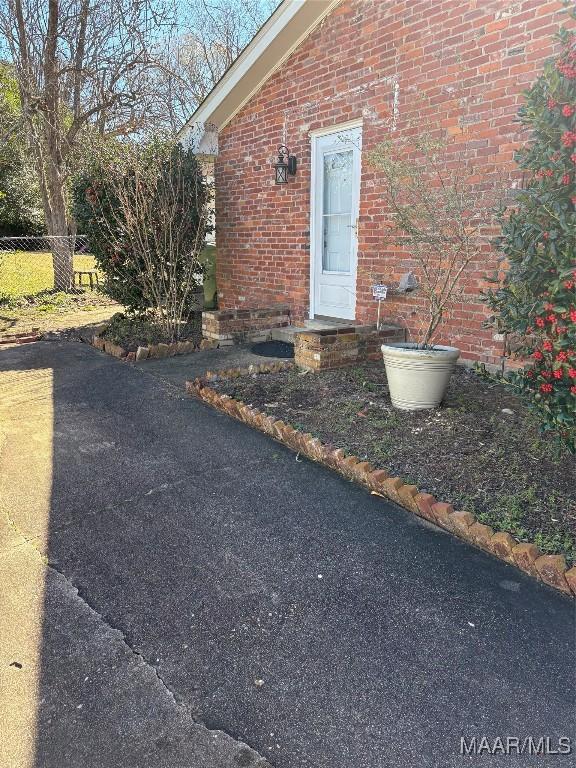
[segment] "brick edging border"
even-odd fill
[[[203,338],[199,345],[191,341],[182,341],[170,343],[162,343],[145,346],[139,346],[137,350],[129,352],[121,346],[102,338],[102,334],[106,331],[107,324],[99,327],[89,339],[89,343],[97,349],[119,359],[131,362],[149,359],[157,359],[179,355],[193,353],[198,351],[217,347],[218,343]]]
[[[0,336],[0,345],[21,344],[29,343],[38,341],[42,339],[42,333],[34,329],[32,331]]]
[[[535,544],[519,542],[508,532],[495,532],[491,527],[477,521],[471,512],[454,510],[451,504],[439,501],[431,494],[419,492],[415,485],[405,484],[401,478],[390,476],[386,470],[377,468],[353,455],[347,455],[343,449],[334,449],[308,433],[304,433],[283,422],[225,394],[221,394],[208,386],[208,382],[236,378],[252,374],[280,372],[294,367],[294,362],[254,365],[244,368],[233,368],[215,372],[209,371],[202,377],[186,382],[186,391],[197,396],[213,407],[259,430],[290,448],[360,484],[376,495],[389,499],[405,509],[435,524],[479,548],[516,567],[567,595],[576,596],[576,566],[568,569],[563,554],[542,554]]]

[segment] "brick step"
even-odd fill
[[[376,326],[357,326],[353,325],[323,329],[305,329],[294,336],[295,348],[295,362],[299,367],[322,370],[356,364],[368,360],[378,360],[381,356],[380,345],[385,342],[405,342],[405,329],[392,324],[386,324],[376,331]]]

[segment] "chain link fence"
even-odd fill
[[[36,236],[0,237],[0,301],[47,294],[51,292],[63,292],[77,295],[96,291],[102,279],[95,265],[93,257],[88,253],[85,236]]]

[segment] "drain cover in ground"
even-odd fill
[[[294,345],[286,342],[273,340],[254,344],[250,350],[255,354],[261,356],[283,358],[294,358]]]

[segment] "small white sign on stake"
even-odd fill
[[[377,330],[380,330],[380,318],[381,302],[386,299],[388,288],[388,286],[383,284],[376,284],[372,286],[372,293],[374,300],[378,301],[377,324]]]
[[[383,284],[376,284],[372,286],[372,292],[373,298],[379,302],[383,300],[387,297],[388,286]]]

